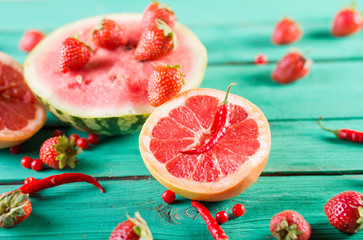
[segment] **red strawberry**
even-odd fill
[[[127,43],[127,39],[125,34],[122,29],[115,21],[108,19],[103,19],[95,28],[92,33],[92,39],[98,47],[101,47],[109,49],[114,49],[118,47],[119,46],[124,45]]]
[[[178,43],[177,42],[176,36],[171,29],[166,23],[161,20],[157,19],[146,28],[142,34],[138,44],[135,51],[134,55],[137,60],[154,60],[162,57],[167,55],[174,49],[175,49]]]
[[[340,37],[347,36],[357,32],[361,30],[362,26],[362,17],[360,13],[353,8],[355,7],[350,7],[352,8],[347,8],[339,12],[334,18],[332,27],[331,32],[333,36]]]
[[[308,240],[311,234],[311,228],[309,224],[300,214],[295,211],[290,210],[286,210],[277,214],[271,219],[270,224],[270,231],[274,237],[280,240],[286,240],[290,239],[301,240]]]
[[[27,30],[23,35],[20,40],[19,45],[20,50],[27,52],[30,52],[45,36],[43,33],[38,30]]]
[[[154,0],[152,4],[148,5],[146,9],[144,10],[142,20],[142,29],[144,29],[152,23],[154,23],[156,19],[159,19],[163,21],[172,28],[174,27],[176,21],[176,17],[174,13],[171,9],[170,7],[163,3],[160,3]]]
[[[178,69],[180,65],[171,66],[165,65],[163,66],[155,66],[155,68],[148,83],[148,99],[151,105],[155,107],[159,106],[174,96],[181,90],[183,83],[183,75]]]
[[[14,226],[22,222],[28,218],[32,210],[32,206],[30,202],[28,194],[22,194],[20,190],[16,190],[18,191],[4,193],[0,195],[0,229],[4,227],[5,228],[9,228]]]
[[[340,231],[353,234],[363,229],[363,197],[360,193],[352,191],[346,191],[348,192],[343,192],[337,195],[331,199],[325,204],[324,209],[325,214],[326,214],[331,225]]]
[[[272,42],[275,44],[280,45],[289,44],[296,41],[300,38],[302,34],[300,29],[297,24],[288,18],[285,18],[279,22],[276,26],[272,37]]]
[[[111,234],[109,240],[137,240],[141,239],[146,240],[150,239],[151,240],[153,239],[150,231],[145,220],[140,216],[139,212],[135,212],[135,218],[131,218],[127,215],[128,220],[125,221],[118,224]]]
[[[64,73],[72,70],[76,70],[81,68],[90,60],[92,49],[84,43],[79,40],[78,39],[73,37],[70,37],[63,41],[63,42],[60,49],[59,64],[59,70]]]
[[[45,141],[42,145],[40,149],[40,153],[39,155],[41,160],[50,167],[56,169],[62,169],[68,166],[74,168],[76,163],[78,163],[76,156],[82,152],[82,149],[76,148],[76,144],[73,138],[70,142],[66,136],[57,136],[49,139]]]
[[[295,81],[305,76],[309,71],[312,61],[309,59],[305,59],[300,53],[296,52],[292,52],[284,56],[278,63],[276,67],[271,76],[273,80],[281,84],[287,84]]]

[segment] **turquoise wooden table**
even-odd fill
[[[350,190],[363,192],[363,145],[339,141],[331,134],[321,131],[317,124],[317,117],[324,116],[326,125],[332,128],[347,127],[363,131],[363,32],[340,40],[330,37],[329,30],[333,16],[349,2],[336,0],[276,1],[247,1],[236,0],[214,1],[186,1],[166,1],[175,11],[180,22],[191,28],[206,46],[208,53],[208,66],[202,87],[224,90],[228,82],[237,82],[238,86],[232,92],[242,96],[259,106],[268,118],[272,133],[272,150],[266,167],[256,184],[236,198],[223,202],[206,204],[213,214],[221,210],[231,211],[231,207],[238,202],[246,206],[245,216],[227,222],[222,226],[231,239],[270,239],[269,222],[272,216],[279,211],[290,209],[300,212],[312,226],[312,239],[363,239],[363,232],[352,236],[340,233],[329,224],[323,210],[324,203],[339,192]],[[204,222],[191,206],[189,200],[179,197],[174,205],[164,205],[160,194],[166,189],[152,178],[143,163],[138,150],[138,134],[117,137],[103,137],[100,144],[82,153],[79,164],[75,170],[68,169],[63,172],[81,172],[97,177],[105,187],[107,194],[102,194],[87,184],[64,185],[54,189],[46,190],[32,198],[33,212],[29,219],[15,228],[0,230],[0,239],[106,239],[117,224],[125,219],[125,213],[132,213],[138,210],[147,221],[155,239],[211,239]],[[49,32],[60,26],[75,20],[90,16],[116,12],[142,12],[148,1],[127,1],[67,0],[39,1],[30,0],[26,1],[0,1],[0,50],[23,62],[27,54],[19,52],[17,44],[23,32],[30,28],[36,28]],[[6,149],[0,150],[0,192],[16,189],[26,177],[42,178],[61,172],[54,170],[36,172],[20,167],[20,157],[26,155],[37,157],[40,145],[57,128],[68,134],[74,133],[85,134],[64,125],[50,115],[46,124],[41,131],[23,145],[23,153],[14,156]],[[308,52],[314,62],[310,74],[302,80],[288,86],[281,86],[270,80],[270,74],[278,60],[288,51],[289,47],[296,47]],[[291,16],[302,25],[304,36],[298,43],[287,46],[274,46],[269,39],[275,23],[284,16]],[[269,63],[263,66],[253,65],[253,59],[259,52],[268,55]],[[363,9],[359,1],[358,8]]]

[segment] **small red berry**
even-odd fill
[[[20,50],[27,52],[29,52],[43,39],[45,35],[41,32],[38,30],[27,30],[23,35],[20,40],[19,45]]]
[[[98,135],[94,133],[90,133],[87,137],[88,142],[94,145],[98,144],[99,142],[99,135]]]
[[[28,184],[36,180],[36,179],[32,177],[29,177],[24,180],[24,185]]]
[[[21,152],[21,145],[15,145],[17,146],[10,147],[9,150],[12,154],[17,154]]]
[[[23,157],[21,160],[21,164],[24,168],[28,168],[29,170],[31,167],[31,163],[32,165],[33,159],[31,157],[27,156]]]
[[[52,136],[53,137],[64,135],[62,131],[58,129],[57,129],[53,131]]]
[[[71,134],[69,138],[70,142],[74,137],[74,142],[78,142],[76,141],[80,138],[78,134]]]
[[[237,217],[239,217],[243,215],[244,215],[245,211],[245,207],[241,204],[235,204],[235,205],[232,210],[233,215]]]
[[[43,170],[44,165],[42,161],[40,159],[36,158],[36,160],[35,158],[31,164],[31,168],[35,171],[39,171]]]
[[[216,220],[219,224],[223,224],[223,223],[227,222],[229,217],[227,212],[223,211],[219,211],[221,212],[217,212],[216,216]]]
[[[258,64],[262,64],[260,65],[265,64],[266,64],[268,60],[267,61],[267,56],[264,54],[258,54],[255,59],[255,63]]]
[[[162,199],[163,199],[165,203],[170,204],[174,202],[176,198],[176,197],[175,193],[170,190],[166,190],[162,195]]]
[[[88,143],[87,139],[83,138],[79,138],[77,141],[77,146],[83,149],[84,150],[86,150],[88,147]]]

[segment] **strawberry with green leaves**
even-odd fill
[[[352,191],[347,191],[339,194],[334,197],[327,202],[324,207],[324,211],[331,225],[335,228],[342,232],[353,234],[363,229],[363,197],[360,193]]]
[[[170,54],[176,48],[178,44],[177,39],[175,33],[171,29],[163,20],[157,19],[146,28],[143,32],[134,53],[134,57],[138,60],[143,61],[155,60]]]
[[[0,195],[0,228],[8,228],[13,227],[27,219],[31,213],[32,209],[32,206],[29,199],[29,194],[24,194],[19,190],[12,192],[8,193],[4,193]]]
[[[61,45],[58,66],[59,70],[63,73],[64,73],[82,68],[84,65],[88,63],[91,57],[91,51],[93,54],[93,50],[87,45],[83,42],[80,41],[77,36],[75,37],[70,37],[64,40]]]
[[[135,214],[135,218],[131,218],[127,215],[128,220],[125,221],[118,224],[111,234],[109,238],[109,240],[140,240],[138,239],[147,240],[152,240],[153,238],[151,233],[148,227],[146,222],[141,216],[138,211]]]
[[[311,228],[309,224],[300,214],[295,211],[291,210],[287,210],[281,212],[277,214],[271,219],[270,224],[270,231],[274,237],[280,240],[309,240],[311,233]]]
[[[59,136],[53,137],[45,141],[42,145],[40,149],[40,159],[47,165],[52,168],[57,169],[62,169],[68,167],[74,168],[76,163],[78,163],[76,156],[82,152],[81,148],[76,148],[77,145],[73,139],[70,141],[67,137],[63,135],[64,136]]]
[[[96,45],[96,46],[108,49],[114,49],[127,43],[127,39],[125,34],[121,27],[114,21],[110,19],[103,19],[94,29],[92,33],[92,40]]]
[[[184,75],[178,70],[179,65],[172,66],[168,65],[162,65],[160,66],[155,66],[154,70],[148,83],[148,99],[150,104],[155,107],[162,105],[165,102],[170,99],[178,93],[182,88]]]
[[[143,13],[142,20],[142,29],[144,29],[152,23],[154,23],[156,19],[159,19],[165,22],[169,27],[173,29],[174,26],[176,21],[176,17],[174,13],[171,8],[167,5],[163,3],[160,3],[154,0],[152,1],[154,2],[147,6]]]

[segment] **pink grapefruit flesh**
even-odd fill
[[[43,125],[46,118],[46,114],[44,108],[38,103],[25,83],[22,71],[23,70],[21,65],[9,56],[1,52],[0,53],[0,149],[17,145],[29,138],[39,130]]]
[[[211,136],[210,128],[217,108],[224,97],[224,92],[208,89],[194,89],[183,93],[159,108],[152,114],[146,122],[141,132],[139,141],[141,154],[146,165],[153,176],[169,189],[180,195],[194,200],[211,201],[218,201],[233,197],[245,190],[256,180],[262,171],[269,155],[270,145],[270,134],[268,122],[263,114],[256,106],[244,99],[232,94],[229,97],[231,116],[229,120],[229,126],[225,136],[210,151],[198,155],[184,154],[179,151],[193,148],[205,144]]]

